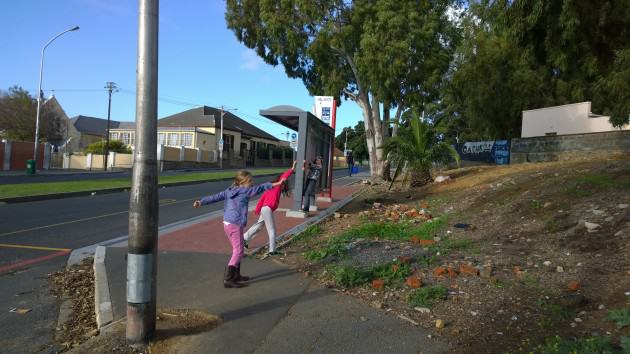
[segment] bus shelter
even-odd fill
[[[301,169],[302,161],[307,160],[306,168],[309,162],[313,162],[314,158],[318,156],[322,157],[322,175],[319,181],[319,190],[326,192],[331,196],[332,190],[332,155],[334,147],[334,129],[310,112],[302,110],[296,107],[287,105],[281,105],[262,110],[258,113],[263,116],[287,128],[296,132],[298,136],[296,160],[298,161],[293,191],[293,202],[292,209],[287,212],[287,216],[292,217],[305,217],[306,215],[302,210],[302,200],[307,169],[309,168]]]

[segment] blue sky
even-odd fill
[[[38,83],[40,53],[43,46],[52,36],[75,25],[81,26],[79,31],[67,33],[53,42],[46,50],[43,84],[44,95],[49,96],[52,90],[69,116],[83,115],[107,118],[107,94],[104,88],[106,81],[114,81],[121,90],[112,99],[112,120],[133,121],[135,117],[135,81],[137,34],[137,1],[131,0],[9,0],[0,2],[0,20],[4,32],[0,39],[0,89],[5,90],[14,85],[21,86],[35,95]],[[282,104],[289,104],[310,111],[314,101],[300,81],[287,78],[282,67],[269,66],[236,39],[235,35],[227,29],[224,18],[225,4],[224,0],[160,0],[159,76],[159,118],[201,105],[238,107],[236,114],[279,138],[286,129],[258,115],[259,110]],[[337,111],[337,131],[346,126],[354,126],[361,117],[361,111],[355,103],[346,100]]]

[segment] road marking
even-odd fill
[[[31,249],[36,250],[57,251],[63,251],[68,252],[72,250],[73,249],[61,248],[56,248],[37,246],[22,245],[12,244],[4,244],[0,243],[0,247],[10,248],[14,248]]]
[[[34,264],[39,263],[44,261],[62,256],[67,255],[71,251],[61,251],[43,256],[22,261],[2,266],[0,266],[0,273],[4,273],[4,272],[18,268],[22,268]]]
[[[13,235],[21,233],[40,230],[50,228],[72,224],[92,220],[123,214],[128,213],[128,209],[124,211],[116,212],[107,214],[74,220],[53,224],[41,226],[25,229],[8,232],[4,233],[0,233],[0,237],[5,236]],[[177,201],[170,201],[174,199],[164,199],[160,205],[165,206],[170,205],[174,205],[192,201],[200,199],[196,197]],[[333,179],[337,180],[345,178],[351,178],[348,176],[343,176]]]

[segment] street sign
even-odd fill
[[[219,150],[223,150],[224,141],[223,139],[219,139]]]
[[[292,133],[291,136],[290,144],[291,148],[293,148],[297,147],[297,135],[296,133]]]

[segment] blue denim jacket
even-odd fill
[[[272,188],[272,183],[268,182],[257,186],[247,187],[231,187],[219,193],[205,197],[200,200],[202,206],[224,200],[224,215],[223,220],[229,223],[238,225],[242,227],[247,225],[248,206],[250,198],[262,193],[267,190]]]

